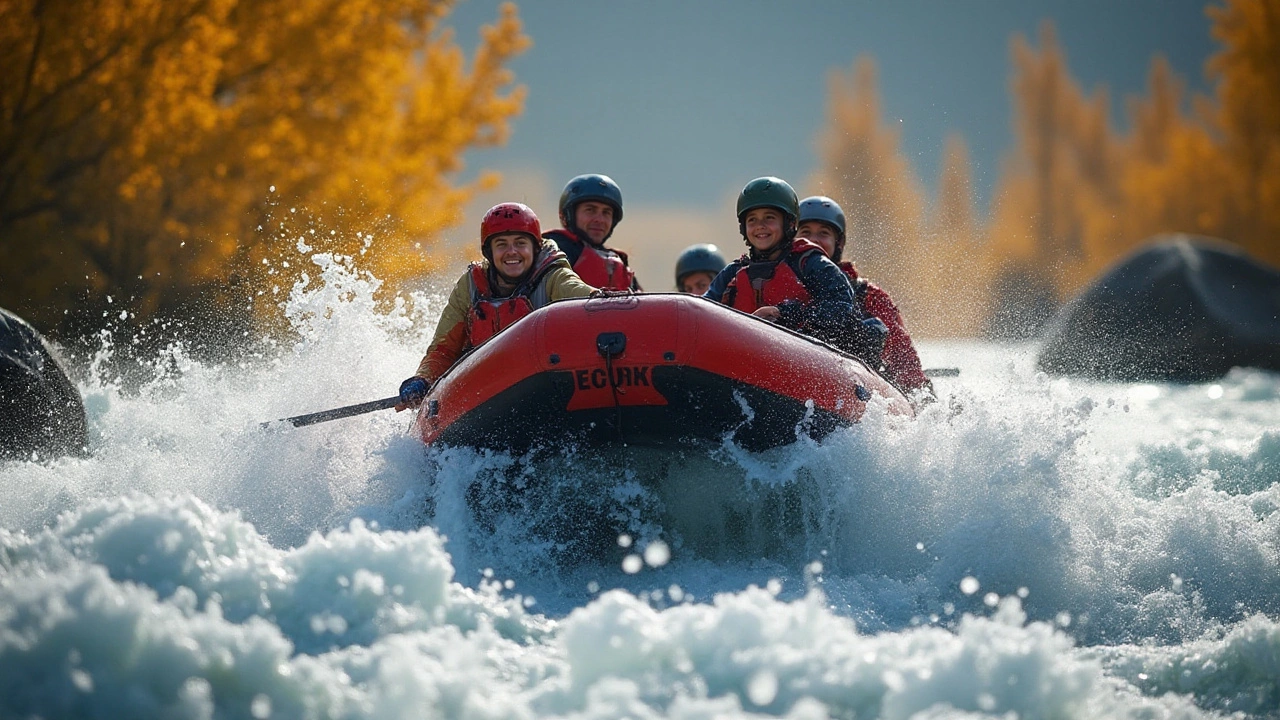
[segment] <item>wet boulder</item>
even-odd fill
[[[0,307],[0,459],[26,459],[80,453],[85,445],[87,425],[82,399],[45,339],[21,318]]]
[[[1047,373],[1111,380],[1196,382],[1219,378],[1234,366],[1248,366],[1280,371],[1280,271],[1258,263],[1233,246],[1208,237],[1166,234],[1117,264],[1065,305],[1047,326],[1037,363]]]

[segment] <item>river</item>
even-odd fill
[[[155,358],[146,382],[128,387],[111,374],[111,345],[77,371],[92,433],[87,457],[0,463],[0,718],[86,718],[1040,718],[1277,717],[1280,696],[1280,375],[1238,368],[1218,382],[1191,385],[1099,383],[1045,376],[1034,369],[1035,343],[921,342],[925,366],[960,368],[959,376],[935,380],[941,400],[908,421],[872,409],[857,427],[756,455],[725,444],[704,453],[598,452],[566,447],[538,459],[424,447],[410,434],[411,414],[383,411],[301,428],[258,422],[389,396],[425,350],[443,296],[424,292],[406,304],[374,302],[377,281],[323,255],[286,304],[295,334],[234,365],[202,364],[176,345]],[[477,517],[475,499],[518,497]]]

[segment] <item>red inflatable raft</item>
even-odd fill
[[[799,430],[819,439],[836,428],[858,422],[873,395],[881,395],[892,413],[911,414],[913,409],[901,393],[863,363],[824,344],[715,302],[686,294],[641,294],[561,301],[535,311],[456,363],[431,389],[416,420],[423,441],[520,452],[535,446],[559,447],[574,442],[669,446],[721,440],[728,434],[742,447],[758,450],[794,442]]]

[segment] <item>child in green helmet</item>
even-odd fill
[[[775,177],[763,177],[750,181],[740,193],[737,204],[739,229],[749,249],[747,253],[723,269],[712,282],[704,296],[832,344],[868,361],[878,358],[886,332],[882,323],[874,318],[867,318],[855,304],[852,290],[843,273],[814,243],[796,237],[799,198],[787,182]]]

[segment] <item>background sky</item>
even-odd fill
[[[691,242],[714,241],[736,257],[741,247],[731,205],[738,190],[754,176],[777,175],[792,182],[803,196],[817,191],[804,186],[818,165],[817,139],[825,124],[829,76],[833,70],[849,72],[860,55],[876,61],[883,118],[898,122],[900,147],[927,193],[932,194],[947,134],[960,132],[970,148],[977,211],[985,216],[1003,154],[1011,147],[1010,40],[1018,32],[1038,47],[1040,22],[1052,19],[1071,74],[1088,93],[1101,85],[1109,90],[1115,127],[1123,128],[1125,95],[1144,94],[1152,57],[1162,53],[1193,92],[1209,92],[1204,63],[1216,50],[1203,0],[804,0],[789,2],[754,0],[540,0],[518,3],[520,16],[534,46],[510,65],[519,83],[529,88],[524,113],[515,120],[508,145],[467,154],[468,174],[485,168],[504,171],[504,186],[472,202],[456,239],[473,238],[482,210],[503,199],[530,202],[548,227],[557,226],[555,200],[571,176],[594,171],[611,176],[622,187],[626,216],[610,243],[629,250],[646,289],[666,289],[668,272],[677,252]],[[474,47],[480,26],[496,19],[500,0],[461,0],[447,20],[468,52]]]

